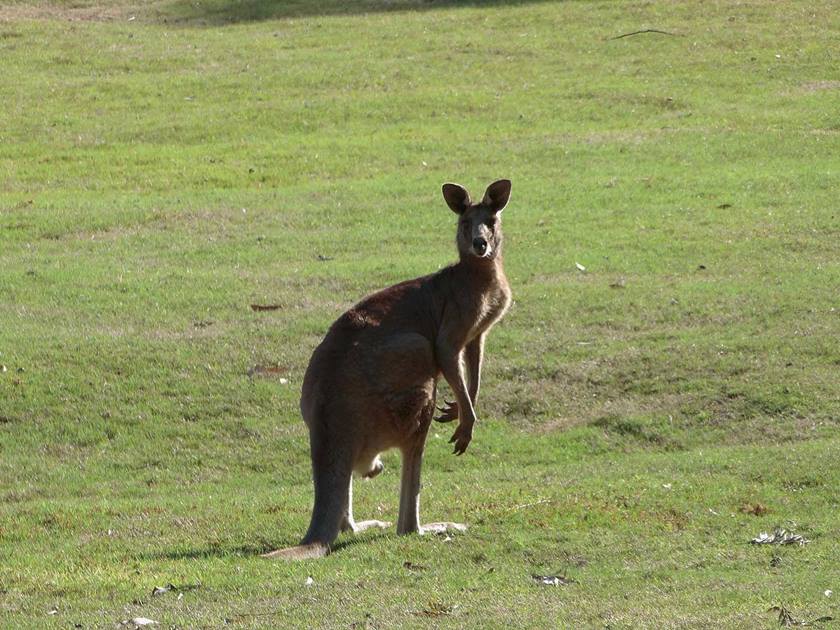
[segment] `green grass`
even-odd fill
[[[840,76],[835,53],[840,19],[834,3],[614,2],[294,1],[12,2],[0,6],[0,430],[0,624],[4,627],[108,627],[141,615],[171,627],[727,627],[775,627],[778,605],[798,619],[839,618],[840,282]],[[490,337],[475,440],[461,459],[449,455],[450,426],[435,426],[427,447],[421,517],[469,522],[465,536],[398,538],[393,531],[341,538],[337,552],[318,562],[278,565],[256,554],[297,541],[308,523],[311,495],[306,434],[297,410],[299,385],[310,354],[332,320],[367,292],[445,265],[454,258],[454,219],[440,198],[439,183],[455,179],[475,192],[499,176],[513,179],[513,199],[505,213],[506,265],[516,304]],[[383,476],[356,486],[356,517],[396,520],[399,459],[390,453]],[[805,547],[751,547],[749,539],[779,524],[812,539]],[[247,373],[257,365],[279,366],[288,382]],[[569,586],[540,586],[531,575],[567,575]],[[673,32],[608,39],[647,27]],[[169,582],[182,588],[153,598],[151,589]],[[252,303],[282,305],[277,311],[253,312]]]

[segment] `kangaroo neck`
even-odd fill
[[[498,283],[499,279],[504,277],[502,262],[501,252],[499,252],[491,260],[479,258],[468,254],[462,254],[456,268],[460,274],[467,276],[472,281],[478,280],[489,284]]]

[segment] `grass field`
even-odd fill
[[[540,2],[199,0],[3,2],[0,12],[0,627],[108,627],[141,616],[167,627],[491,628],[498,627],[775,627],[783,606],[795,620],[840,619],[840,208],[840,12],[835,2]],[[463,458],[450,455],[451,425],[432,427],[425,464],[421,517],[469,522],[470,531],[455,537],[397,537],[393,531],[340,538],[337,551],[322,561],[280,565],[257,554],[298,540],[307,526],[311,501],[307,436],[297,409],[300,382],[311,352],[335,317],[365,294],[399,280],[431,272],[455,259],[453,216],[439,196],[442,181],[457,180],[476,193],[499,176],[513,179],[513,200],[505,212],[506,264],[516,304],[490,336],[475,438]],[[355,486],[356,517],[397,520],[399,458],[390,453],[383,476]],[[808,538],[805,546],[750,546],[751,538],[780,525]],[[571,583],[546,587],[532,575],[565,575]],[[251,304],[278,304],[276,311],[252,311]]]

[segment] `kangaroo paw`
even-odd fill
[[[438,407],[438,410],[442,412],[441,415],[434,418],[437,422],[450,422],[459,418],[459,408],[457,402],[444,401],[446,406],[444,407]]]
[[[462,455],[466,450],[472,438],[472,424],[460,423],[455,432],[449,441],[449,443],[455,443],[453,454]]]
[[[384,469],[384,465],[378,457],[374,461],[372,466],[370,470],[366,472],[363,476],[367,479],[371,479],[379,475]]]

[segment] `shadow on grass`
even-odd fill
[[[137,555],[137,559],[148,560],[182,560],[233,557],[257,556],[271,550],[272,546],[268,542],[259,544],[244,545],[232,547],[217,545],[210,545],[189,549],[162,550],[158,552],[144,552]]]
[[[344,2],[337,0],[312,1],[308,0],[177,0],[159,8],[159,19],[166,22],[194,26],[215,26],[262,21],[276,19],[316,16],[352,15],[382,12],[419,11],[447,8],[462,8],[508,5],[523,5],[544,2],[548,0],[349,0]]]
[[[138,560],[185,560],[232,557],[256,557],[276,549],[295,545],[300,541],[296,539],[279,543],[262,540],[255,544],[235,546],[231,547],[219,545],[211,545],[190,549],[164,550],[157,552],[144,552],[137,555]],[[332,547],[332,554],[357,544],[368,543],[382,537],[389,536],[388,532],[371,532],[355,536],[351,535],[341,536]]]

